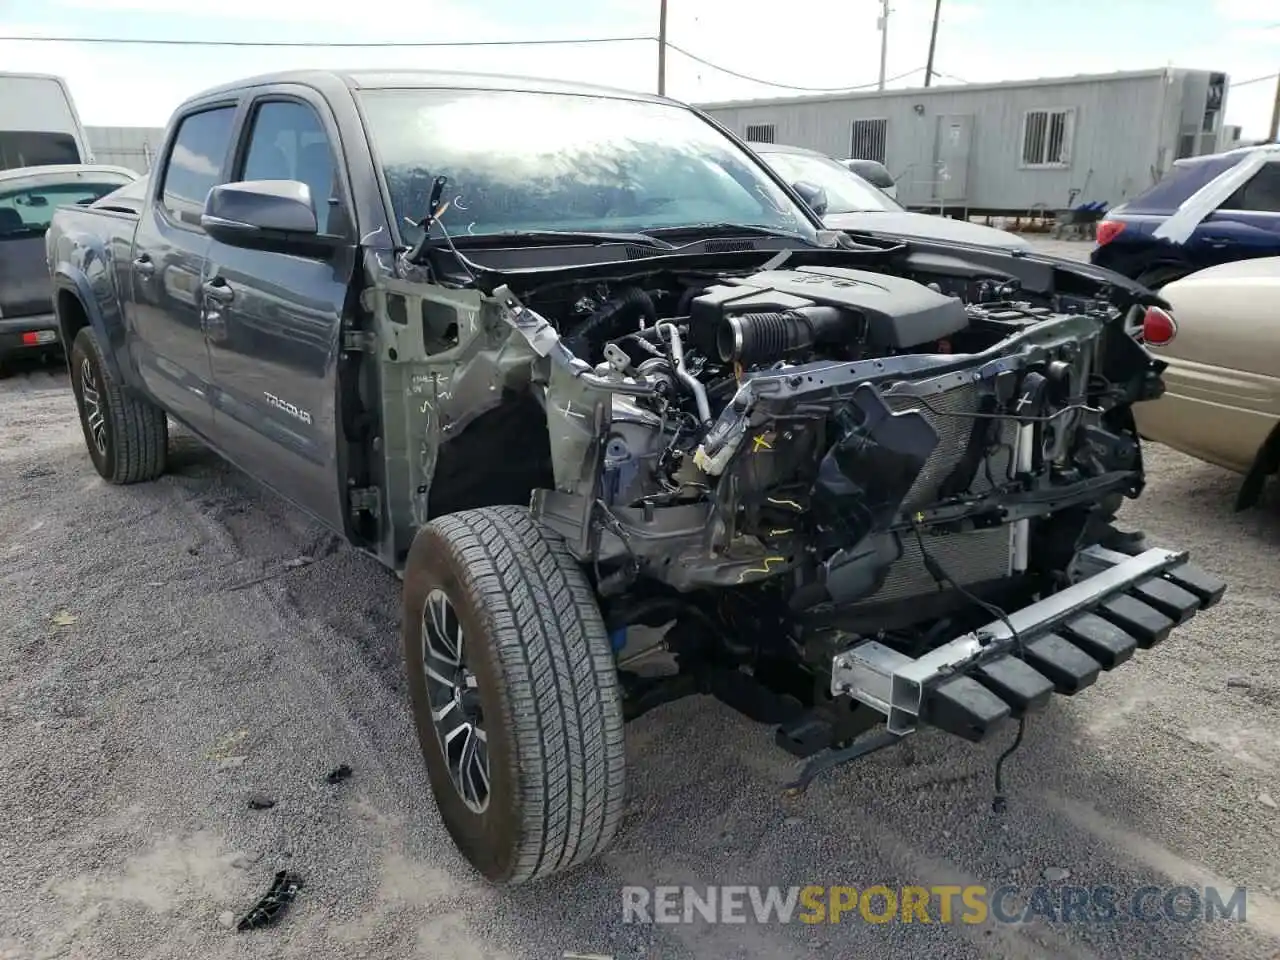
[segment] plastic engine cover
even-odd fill
[[[905,349],[946,338],[969,326],[963,303],[913,281],[891,275],[834,267],[804,267],[793,270],[764,271],[742,279],[730,278],[693,299],[690,315],[695,327],[710,326],[731,315],[785,311],[813,305],[834,306],[863,319],[868,343],[877,347]]]

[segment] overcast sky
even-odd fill
[[[655,35],[659,0],[402,0],[393,4],[347,0],[0,0],[0,36],[64,36],[226,40],[355,42],[515,40]],[[990,81],[1172,66],[1225,71],[1235,83],[1280,71],[1280,4],[1273,0],[945,0],[935,65],[945,83]],[[162,126],[179,101],[202,88],[256,73],[292,67],[427,67],[550,76],[649,91],[656,87],[656,45],[652,40],[575,46],[404,49],[282,49],[53,43],[0,40],[0,70],[54,72],[67,78],[85,124]],[[787,0],[783,3],[719,0],[670,0],[669,41],[724,68],[776,83],[827,88],[874,83],[878,75],[880,39],[875,26],[881,0]],[[892,0],[887,74],[914,73],[890,86],[918,86],[922,79],[934,0]],[[739,79],[670,51],[667,94],[691,102],[791,95],[791,91]],[[1254,138],[1266,136],[1276,84],[1271,80],[1230,90],[1226,118]]]

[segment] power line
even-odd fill
[[[668,40],[667,46],[686,57],[711,68],[734,77],[767,86],[796,91],[818,93],[840,93],[873,88],[879,86],[879,81],[858,85],[829,88],[817,88],[778,83],[738,72],[714,63],[688,51]],[[885,82],[892,82],[922,71],[924,67],[919,67],[895,76],[887,78]]]
[[[1244,81],[1231,83],[1230,87],[1234,89],[1256,83],[1272,80],[1280,77],[1280,73],[1273,73],[1268,75],[1254,78]]]
[[[360,49],[395,48],[478,47],[599,44],[657,40],[652,36],[602,37],[594,38],[470,41],[421,41],[339,42],[305,41],[255,41],[199,40],[57,36],[0,36],[0,41],[34,42],[58,42],[96,44],[260,48],[356,48]]]
[[[0,35],[0,42],[60,43],[227,48],[329,48],[333,49],[448,48],[571,45],[658,41],[656,37],[646,35],[611,37],[514,40],[448,41],[384,41],[362,42],[215,40],[193,39],[63,36],[34,36]],[[727,75],[765,86],[808,93],[838,93],[869,89],[879,86],[879,81],[864,84],[839,87],[820,88],[780,83],[742,73],[712,62],[667,40],[666,46],[692,60]],[[897,81],[920,72],[923,68],[919,67],[885,79],[885,83]]]

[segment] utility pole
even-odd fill
[[[665,96],[665,78],[667,34],[667,16],[668,0],[660,0],[660,14],[658,44],[658,67],[657,92],[659,96]]]
[[[878,89],[882,92],[885,88],[887,55],[887,33],[890,10],[889,0],[882,0],[882,13],[878,20],[878,26],[882,34],[880,60]]]
[[[1271,121],[1269,136],[1269,140],[1273,142],[1280,138],[1280,77],[1278,77]]]
[[[941,0],[935,0],[935,9],[932,23],[931,36],[929,47],[924,84],[927,87],[931,85],[935,55],[937,35],[940,17]]]

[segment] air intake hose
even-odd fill
[[[597,308],[567,343],[574,354],[590,362],[596,362],[605,342],[624,333],[655,324],[657,319],[656,308],[651,297],[641,288],[632,286],[626,288]]]
[[[717,348],[722,362],[735,361],[747,365],[774,361],[810,348],[820,342],[842,339],[840,335],[853,319],[835,307],[813,306],[783,312],[749,313],[726,317],[722,322],[717,335]]]

